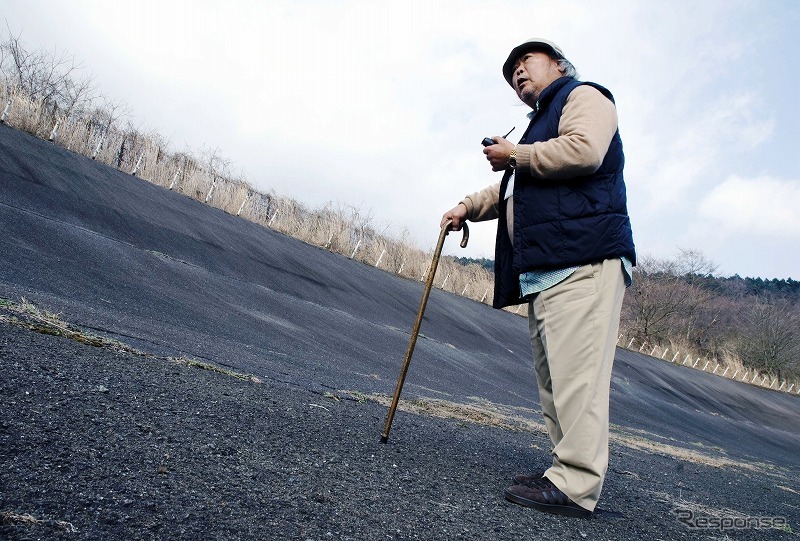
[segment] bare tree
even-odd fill
[[[623,320],[629,332],[642,341],[666,342],[679,338],[702,349],[710,330],[718,322],[717,308],[712,301],[717,297],[713,290],[702,286],[717,267],[700,252],[695,250],[680,250],[676,259],[660,259],[647,255],[641,256],[634,271],[634,284],[626,296]]]
[[[118,100],[114,100],[105,96],[98,96],[102,103],[98,106],[86,112],[90,123],[103,133],[107,133],[110,128],[118,123],[123,118],[127,117],[130,113],[130,108],[122,101]]]
[[[706,286],[714,280],[713,274],[719,266],[709,259],[699,250],[678,248],[677,272],[690,287],[692,293],[685,300],[685,304],[683,308],[682,329],[684,339],[704,352],[709,351],[710,331],[719,322],[721,307],[718,302],[720,295],[712,288]]]
[[[78,74],[83,68],[73,57],[64,52],[28,51],[22,41],[20,32],[16,37],[12,33],[8,39],[0,44],[0,67],[6,86],[16,88],[25,93],[32,98],[41,101],[52,114],[59,112],[67,116],[87,108],[96,97],[93,77],[78,78]]]
[[[800,309],[784,299],[756,297],[742,307],[739,326],[740,330],[737,351],[745,363],[777,377],[782,377],[782,372],[800,373]]]
[[[634,271],[634,282],[625,299],[625,309],[623,318],[630,332],[641,341],[656,340],[666,340],[673,326],[673,321],[681,306],[681,297],[674,287],[676,282],[672,262],[655,258],[648,255],[644,255],[639,258],[638,264]]]
[[[676,261],[676,265],[678,273],[688,276],[694,279],[702,277],[711,277],[718,267],[718,265],[706,257],[701,251],[694,249],[688,249],[678,248],[679,255]]]

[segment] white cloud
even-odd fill
[[[791,240],[800,238],[800,180],[785,180],[766,176],[748,179],[733,175],[713,188],[709,194],[699,203],[699,214],[715,227],[723,228],[722,232],[715,233],[733,235],[739,233],[758,234]]]
[[[665,107],[646,119],[659,125],[659,131],[643,133],[645,126],[638,126],[639,137],[634,137],[632,150],[629,154],[629,178],[632,172],[638,184],[636,188],[642,196],[642,203],[651,210],[678,204],[690,204],[727,174],[734,172],[748,155],[756,159],[759,147],[771,138],[776,125],[766,104],[750,91],[727,95],[719,95],[697,107],[682,110]],[[658,114],[667,115],[669,119],[657,121]]]

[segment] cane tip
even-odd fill
[[[388,442],[388,436],[386,435],[382,435],[381,438],[380,442],[383,444],[387,444]]]

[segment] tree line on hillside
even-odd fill
[[[732,361],[780,379],[800,377],[800,282],[791,279],[770,279],[714,276],[716,265],[697,250],[679,250],[676,257],[660,258],[648,255],[642,256],[634,270],[633,284],[626,294],[621,321],[621,332],[638,343],[691,351],[700,356]],[[455,261],[462,264],[477,264],[492,272],[494,263],[491,259],[455,257]]]
[[[452,260],[461,265],[468,265],[472,264],[477,265],[485,269],[490,272],[494,272],[494,260],[485,258],[456,257],[452,257]]]
[[[800,282],[791,279],[770,279],[714,276],[716,265],[697,250],[679,250],[676,257],[660,258],[648,255],[642,256],[634,270],[633,284],[626,294],[621,321],[621,332],[641,344],[691,351],[701,356],[734,362],[780,379],[800,377]],[[455,258],[460,264],[477,264],[491,272],[494,266],[493,260],[482,258]]]
[[[800,288],[795,280],[764,280],[760,278],[722,277],[713,276],[717,266],[698,250],[680,250],[674,258],[641,257],[634,271],[634,282],[627,293],[623,309],[622,326],[627,334],[642,342],[686,348],[708,357],[719,359],[736,359],[746,366],[781,379],[800,376]]]
[[[156,134],[141,134],[131,127],[122,130],[114,127],[128,114],[124,105],[100,96],[90,78],[78,78],[82,68],[71,56],[28,51],[16,36],[0,42],[0,94],[8,99],[8,110],[13,97],[26,100],[29,118],[21,118],[15,126],[44,136],[60,119],[80,127],[66,147],[97,155],[102,144],[107,155],[96,156],[116,167],[138,170],[143,159],[150,181],[180,192],[303,240],[419,281],[427,268],[426,253],[413,246],[406,231],[401,239],[391,239],[370,223],[371,214],[345,206],[308,210],[301,203],[274,195],[257,193],[243,180],[230,176],[231,166],[215,149],[202,160],[185,153],[167,153],[167,144]],[[643,255],[634,269],[634,282],[626,295],[620,330],[640,343],[691,351],[727,364],[742,365],[782,379],[800,377],[800,285],[799,281],[715,276],[716,265],[697,250],[680,250],[676,257],[664,258]],[[440,265],[435,286],[491,304],[493,260],[482,258],[445,257]],[[521,315],[528,313],[524,306],[515,311]],[[108,133],[117,132],[113,145]]]

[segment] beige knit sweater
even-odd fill
[[[550,180],[563,180],[594,173],[601,165],[618,125],[617,113],[614,104],[597,89],[587,84],[574,89],[567,98],[559,121],[558,136],[550,140],[516,147],[517,170],[527,170],[534,179]],[[500,181],[477,192],[466,196],[461,202],[467,209],[467,219],[471,221],[483,221],[499,218]],[[507,216],[509,235],[513,236],[513,197],[510,197],[507,211]]]

